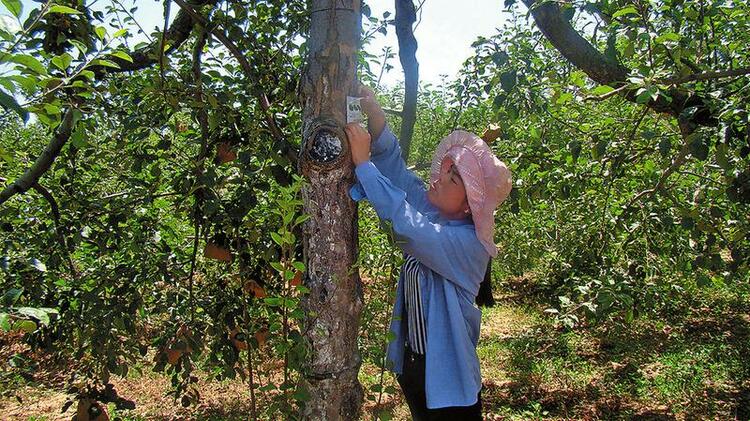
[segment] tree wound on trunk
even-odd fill
[[[305,152],[313,163],[325,166],[331,165],[337,162],[344,154],[346,145],[344,132],[333,118],[320,117],[314,120],[307,131],[309,135],[305,136]]]
[[[342,148],[342,142],[335,134],[326,130],[320,130],[315,136],[310,153],[311,157],[315,160],[322,163],[327,163],[333,161],[340,155]]]

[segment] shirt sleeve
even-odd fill
[[[429,220],[426,215],[410,204],[404,191],[395,186],[388,178],[384,177],[372,162],[367,161],[355,167],[355,172],[366,197],[371,203],[380,219],[390,221],[399,246],[406,252],[431,269],[475,296],[478,292],[479,286],[483,278],[489,256],[481,245],[471,224],[454,226],[434,223]]]
[[[382,175],[389,179],[394,185],[405,192],[408,202],[423,212],[431,207],[427,199],[425,182],[413,172],[407,169],[405,162],[402,158],[400,146],[397,137],[386,124],[381,134],[371,145],[371,161],[375,165]]]

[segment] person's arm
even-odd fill
[[[402,158],[400,145],[395,135],[386,124],[385,115],[372,90],[362,85],[359,90],[362,96],[361,105],[363,110],[368,117],[368,130],[372,138],[370,159],[380,171],[384,175],[394,184],[406,192],[408,201],[422,211],[426,210],[429,204],[426,197],[426,187],[424,181],[414,173],[407,169],[406,165]]]
[[[433,223],[422,213],[409,203],[404,191],[395,186],[369,161],[363,161],[356,166],[355,173],[366,194],[380,219],[390,221],[400,248],[434,271],[476,296],[483,277],[489,256],[477,238],[472,225],[445,225]]]
[[[375,96],[374,91],[364,85],[360,85],[360,93],[361,97],[360,104],[364,113],[368,116],[368,130],[373,140],[374,139],[378,139],[386,125],[385,114]]]

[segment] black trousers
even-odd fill
[[[478,396],[478,400],[474,405],[466,407],[449,407],[433,409],[428,409],[426,405],[425,382],[425,359],[424,355],[413,354],[408,346],[405,350],[403,372],[397,379],[402,389],[414,421],[435,421],[439,420],[452,421],[465,421],[482,420],[482,414],[481,391]]]

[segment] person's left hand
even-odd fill
[[[366,130],[357,123],[348,123],[344,129],[348,139],[351,151],[352,162],[356,166],[369,160],[370,154],[371,136]]]

